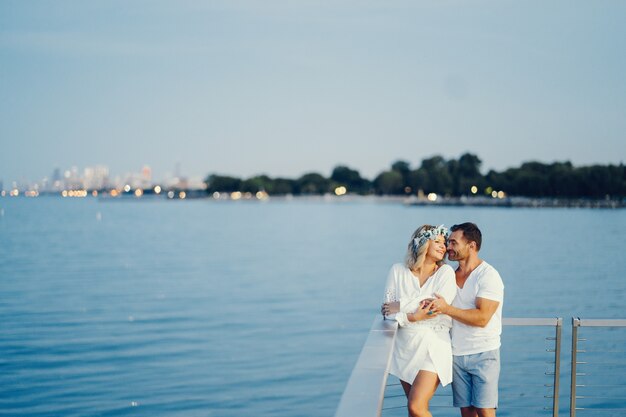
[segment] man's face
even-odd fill
[[[469,253],[469,243],[464,236],[462,230],[458,230],[451,233],[448,239],[447,248],[448,259],[454,261],[464,260],[468,257]]]

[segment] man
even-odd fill
[[[499,274],[492,266],[478,257],[483,235],[474,223],[463,223],[451,227],[451,234],[448,239],[447,252],[449,259],[458,262],[456,273],[457,295],[450,306],[439,294],[430,306],[435,314],[446,314],[453,318],[451,334],[452,338],[453,366],[453,405],[461,408],[461,417],[495,417],[498,404],[498,381],[500,369],[500,358],[499,353],[502,324],[503,283]]]

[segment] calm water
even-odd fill
[[[482,256],[500,271],[506,286],[504,314],[510,317],[564,317],[567,326],[572,315],[588,318],[625,318],[626,274],[626,211],[561,209],[417,208],[371,202],[273,201],[266,203],[195,201],[106,201],[47,198],[31,199],[0,199],[0,415],[46,416],[242,416],[332,416],[381,301],[388,266],[402,260],[406,243],[414,229],[422,223],[449,224],[470,220],[478,223],[484,234]]]

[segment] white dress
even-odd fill
[[[386,292],[400,302],[400,312],[394,315],[399,324],[389,373],[408,383],[412,384],[420,369],[436,371],[443,387],[447,385],[452,381],[452,354],[450,334],[452,319],[446,315],[439,315],[433,318],[416,322],[409,322],[406,313],[411,313],[417,310],[421,301],[428,298],[434,298],[436,293],[440,295],[451,305],[456,293],[456,284],[454,270],[448,265],[443,265],[420,287],[419,280],[407,267],[401,264],[394,264],[389,273],[386,288]]]

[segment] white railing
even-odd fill
[[[384,320],[377,315],[374,321],[366,341],[351,375],[334,417],[380,417],[382,413],[389,365],[397,331],[397,325],[396,321]],[[554,337],[548,337],[547,339],[554,342],[554,347],[547,350],[554,354],[553,371],[545,373],[552,377],[552,384],[546,385],[552,388],[552,417],[558,417],[560,374],[561,340],[562,318],[503,318],[503,326],[547,326],[555,328]]]
[[[397,322],[390,320],[384,320],[377,315],[342,396],[334,417],[380,417],[382,410],[389,365],[397,331]]]

